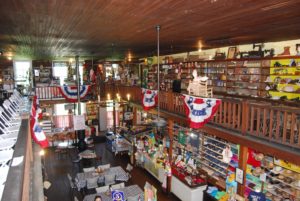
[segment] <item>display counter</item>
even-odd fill
[[[207,185],[200,186],[198,187],[192,188],[188,186],[176,177],[173,174],[172,178],[171,187],[171,192],[177,196],[180,199],[184,201],[198,201],[203,199],[203,191],[206,189]]]
[[[145,169],[158,180],[159,180],[159,182],[163,183],[164,177],[165,172],[163,166],[160,164],[156,162],[145,153],[144,156],[144,163],[143,165],[144,169]]]

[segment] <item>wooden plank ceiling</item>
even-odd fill
[[[130,50],[134,57],[149,56],[156,53],[156,31],[155,26],[159,24],[162,28],[160,33],[161,44],[160,49],[163,54],[169,53],[184,52],[197,49],[198,40],[201,40],[205,48],[229,45],[295,39],[300,38],[300,0],[295,0],[2,0],[0,6],[0,50],[4,51],[6,55],[11,54],[16,57],[28,57],[33,59],[50,58],[76,55],[105,57],[113,55],[118,55],[124,58]]]

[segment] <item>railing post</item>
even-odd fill
[[[242,130],[241,128],[242,135],[246,135],[247,129],[248,129],[248,125],[249,121],[248,120],[249,104],[246,100],[243,100],[242,103],[242,117],[241,122],[242,126],[241,124],[242,128],[241,126]]]

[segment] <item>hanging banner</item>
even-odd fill
[[[158,99],[158,97],[157,90],[153,90],[142,88],[142,101],[143,109],[147,111],[147,110],[151,110],[150,109],[155,107],[157,103]]]
[[[45,134],[44,132],[38,123],[38,121],[37,120],[40,115],[41,111],[40,109],[37,109],[37,105],[36,101],[38,100],[34,99],[33,100],[32,107],[32,111],[35,111],[34,114],[35,115],[31,114],[30,121],[30,127],[31,135],[34,141],[38,144],[43,148],[47,148],[49,145],[48,139],[47,139]]]
[[[70,102],[76,102],[77,100],[77,86],[62,86],[58,87],[61,94],[64,98]],[[88,93],[91,87],[91,85],[81,85],[79,95],[80,93],[80,98],[84,98]]]
[[[30,123],[31,127],[31,135],[34,141],[38,144],[43,148],[47,148],[49,145],[49,143],[43,130],[42,129],[35,120],[35,119],[32,118]]]
[[[217,110],[222,100],[210,98],[201,98],[188,95],[183,95],[185,111],[189,121],[191,129],[192,128],[193,128],[197,129],[203,127],[213,116]]]

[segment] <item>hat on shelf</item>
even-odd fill
[[[255,160],[260,161],[262,161],[264,157],[265,156],[261,153],[257,153],[255,156]]]
[[[261,167],[257,167],[253,170],[252,174],[257,177],[261,175],[260,174],[264,173],[264,172]]]

